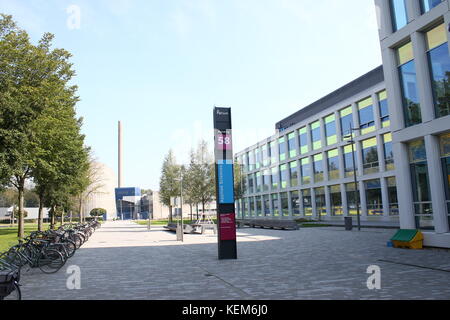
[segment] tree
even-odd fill
[[[172,150],[171,149],[165,158],[162,166],[162,170],[160,180],[160,199],[163,205],[169,206],[169,222],[172,222],[172,210],[171,197],[180,197],[180,166],[176,162],[176,160]]]
[[[234,191],[235,199],[238,200],[242,199],[243,195],[245,194],[245,190],[243,182],[243,176],[241,164],[239,163],[237,159],[235,159],[234,164]]]
[[[194,157],[194,163],[192,175],[193,175],[193,181],[196,185],[196,189],[195,191],[198,195],[194,197],[202,204],[202,209],[204,215],[205,212],[205,205],[213,200],[215,195],[215,183],[214,179],[215,175],[215,168],[212,155],[208,149],[208,145],[206,141],[202,140],[199,143],[196,151]]]
[[[76,86],[68,86],[75,73],[69,60],[72,54],[62,49],[51,50],[53,35],[49,33],[44,34],[37,46],[30,43],[29,36],[25,31],[18,28],[12,17],[1,14],[0,19],[0,160],[0,179],[4,185],[7,180],[18,190],[19,220],[18,236],[23,239],[24,233],[24,214],[23,216],[25,182],[32,177],[33,168],[35,168],[38,158],[35,152],[39,144],[35,130],[43,112],[56,106],[75,103],[79,99],[75,96]]]
[[[97,218],[102,216],[106,214],[107,212],[107,210],[102,208],[96,208],[91,210],[90,214],[92,217],[96,217]]]

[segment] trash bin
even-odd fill
[[[354,228],[353,227],[352,217],[346,217],[344,218],[345,222],[345,230],[350,231]]]

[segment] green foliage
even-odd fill
[[[180,196],[180,166],[176,162],[176,160],[172,150],[171,149],[165,158],[163,163],[161,176],[160,181],[160,199],[161,203],[167,206],[171,209],[171,197],[176,197]],[[169,220],[172,221],[172,212],[170,212]]]
[[[27,33],[16,25],[11,16],[0,15],[0,185],[11,184],[18,190],[19,222],[18,237],[23,237],[24,231],[23,226],[24,186],[26,181],[32,177],[37,186],[36,191],[41,201],[52,207],[55,214],[60,210],[62,215],[69,205],[70,194],[76,194],[83,185],[81,177],[86,170],[89,150],[84,147],[84,137],[80,132],[82,120],[76,118],[75,106],[79,99],[76,95],[77,87],[69,84],[75,74],[70,63],[71,54],[63,49],[52,49],[53,34],[48,33],[44,34],[36,46],[32,44]]]
[[[107,210],[102,208],[96,208],[91,210],[90,215],[93,217],[99,217],[105,215],[107,212]]]

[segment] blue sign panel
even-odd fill
[[[232,161],[220,160],[218,162],[218,184],[219,204],[234,204],[234,196],[233,173],[233,165]]]

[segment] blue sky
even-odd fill
[[[212,115],[213,106],[232,107],[235,147],[236,152],[273,134],[275,123],[381,64],[374,0],[101,0],[0,0],[0,12],[12,14],[21,27],[27,30],[35,42],[45,32],[55,33],[55,46],[67,49],[74,55],[72,59],[77,75],[74,81],[79,87],[80,102],[77,107],[78,115],[83,117],[87,144],[93,148],[96,157],[113,169],[117,169],[117,121],[122,120],[124,129],[124,181],[126,185],[158,189],[162,159],[169,149],[173,148],[180,163],[187,163],[189,149],[203,137],[213,146]],[[66,10],[72,5],[80,10],[79,28],[73,28],[73,15]]]

